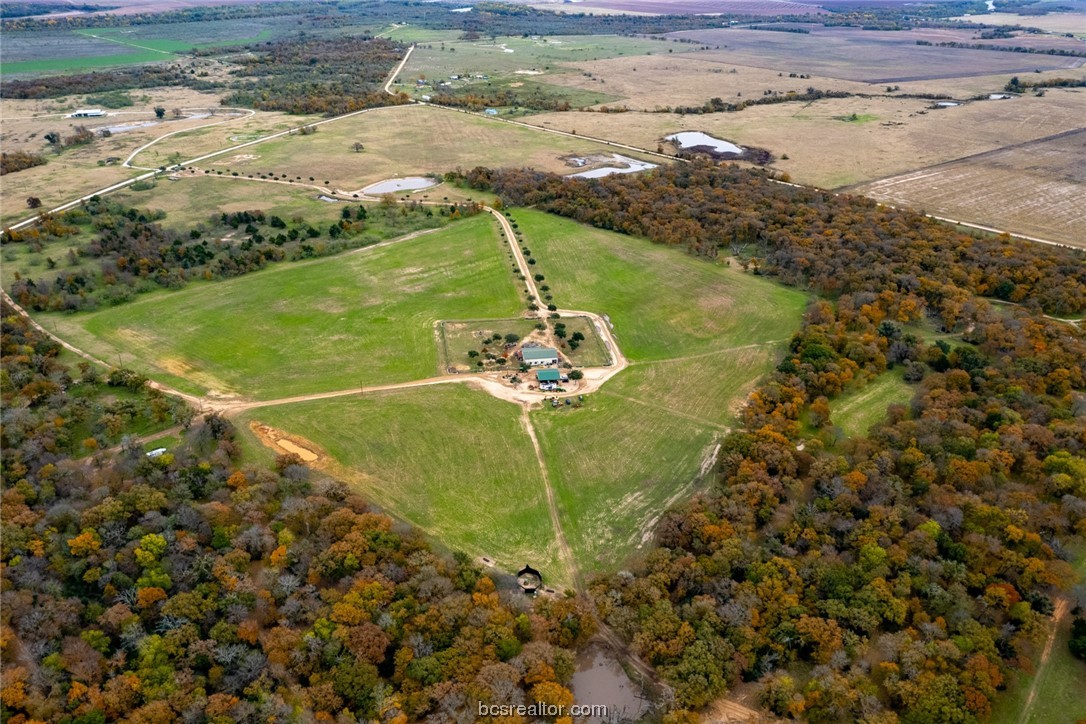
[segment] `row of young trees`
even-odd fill
[[[3,658],[0,716],[6,722],[312,721],[473,721],[477,703],[573,703],[568,686],[574,669],[572,649],[593,633],[592,620],[573,598],[527,599],[508,581],[491,579],[467,558],[438,556],[415,532],[374,510],[337,481],[317,478],[293,456],[281,456],[273,469],[238,467],[235,431],[227,420],[212,414],[195,424],[172,452],[149,459],[137,445],[127,442],[119,453],[97,453],[92,464],[71,458],[57,438],[55,419],[71,413],[72,372],[57,360],[57,346],[3,306],[3,537],[0,603],[0,648]]]

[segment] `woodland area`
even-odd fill
[[[776,371],[748,398],[742,430],[725,437],[712,489],[662,518],[656,530],[657,546],[635,570],[597,579],[590,585],[599,615],[657,669],[672,688],[676,706],[693,710],[706,705],[740,680],[761,682],[761,702],[776,714],[814,721],[965,722],[983,720],[1011,676],[1029,673],[1045,618],[1075,580],[1068,558],[1086,534],[1086,335],[1072,326],[1043,317],[1040,308],[1077,314],[1086,306],[1086,268],[1080,252],[965,235],[914,213],[881,208],[868,201],[775,184],[762,174],[703,162],[583,182],[526,171],[473,170],[468,182],[497,191],[507,204],[531,204],[592,224],[680,246],[697,255],[737,254],[748,269],[819,293]],[[840,440],[830,433],[834,398],[897,365],[917,390],[910,405],[895,406],[867,438]],[[926,322],[960,334],[961,343],[927,342],[911,330]],[[993,307],[982,294],[1023,302],[1011,312]],[[1073,605],[1086,608],[1086,588],[1078,587]]]
[[[478,701],[572,703],[573,648],[593,633],[593,622],[574,598],[532,600],[503,589],[465,558],[448,559],[432,551],[417,533],[377,512],[335,480],[318,479],[292,455],[279,456],[274,469],[238,468],[233,426],[218,416],[177,418],[188,431],[175,451],[151,459],[132,441],[82,460],[69,457],[65,439],[73,387],[99,384],[93,366],[76,374],[57,359],[59,348],[5,304],[2,310],[3,480],[3,535],[0,646],[4,662],[0,715],[7,724],[43,721],[87,724],[121,719],[132,722],[196,721],[227,722],[308,719],[454,722],[470,718]],[[143,380],[121,373],[133,390],[143,390]]]
[[[434,208],[420,204],[380,205],[372,213],[363,205],[344,205],[339,219],[320,229],[298,215],[287,220],[258,210],[216,214],[193,228],[171,230],[158,223],[166,217],[162,212],[127,207],[97,196],[58,217],[43,213],[37,225],[23,230],[4,230],[2,244],[26,244],[31,250],[40,249],[45,240],[77,236],[64,259],[46,258],[47,275],[38,279],[17,275],[8,292],[20,306],[36,311],[77,311],[122,303],[135,295],[160,288],[179,289],[193,279],[214,280],[239,276],[277,262],[323,257],[378,241],[390,229],[434,228],[450,220],[477,214],[481,208],[475,203],[454,203]],[[371,227],[383,229],[381,237],[366,233]],[[85,266],[85,259],[96,260],[97,268]]]
[[[45,157],[40,154],[22,151],[5,152],[0,153],[0,175],[5,175],[48,163]]]

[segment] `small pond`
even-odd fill
[[[702,132],[687,131],[673,134],[665,137],[665,140],[672,141],[678,144],[680,148],[685,149],[697,147],[708,147],[721,154],[734,154],[738,155],[744,152],[743,148],[727,141],[719,139]]]
[[[571,686],[575,701],[578,705],[603,705],[607,707],[608,717],[585,717],[586,724],[607,724],[620,721],[635,721],[648,712],[648,702],[642,697],[640,687],[631,681],[608,647],[592,644],[577,656],[577,669],[573,676]]]
[[[568,175],[571,177],[586,178],[599,178],[614,174],[620,174],[633,173],[651,169],[657,167],[657,165],[628,157],[618,154],[613,154],[612,159],[612,163],[624,165],[605,166]]]
[[[366,194],[381,194],[394,193],[402,191],[412,191],[424,189],[437,185],[438,181],[430,178],[422,177],[406,177],[402,178],[385,180],[371,185],[364,188],[362,192]]]

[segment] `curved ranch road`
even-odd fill
[[[250,109],[227,107],[219,109],[214,109],[213,113],[219,110],[238,112],[225,119],[191,128],[177,130],[158,137],[134,150],[123,162],[122,166],[139,170],[152,171],[157,169],[135,166],[132,162],[134,158],[148,148],[167,138],[178,134],[207,128],[241,119],[241,114],[246,114],[243,119],[247,120],[255,116],[256,111]],[[203,109],[186,108],[181,110],[186,111],[199,110]]]

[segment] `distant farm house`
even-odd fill
[[[102,109],[78,109],[72,113],[70,117],[76,118],[95,117],[103,117],[107,115]]]
[[[557,364],[559,360],[557,350],[549,347],[534,347],[521,349],[522,359],[525,364],[533,367]]]
[[[494,116],[498,115],[498,110],[493,108],[488,108],[484,111],[486,115]]]

